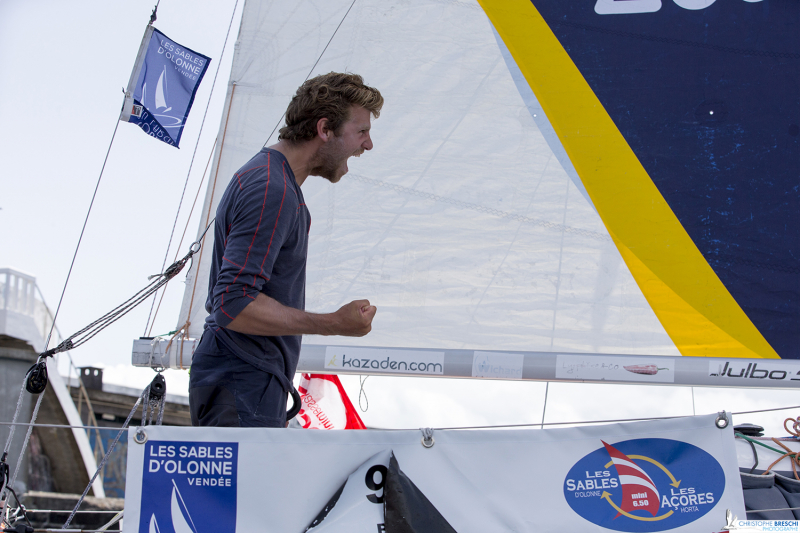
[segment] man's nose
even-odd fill
[[[368,135],[367,139],[366,140],[362,145],[362,147],[366,150],[370,150],[373,148],[373,144],[370,136]]]

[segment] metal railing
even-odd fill
[[[34,276],[9,268],[0,268],[0,311],[11,312],[31,318],[42,341],[46,339],[52,325],[52,317],[42,299],[37,298],[38,287]],[[30,342],[36,339],[20,339]]]

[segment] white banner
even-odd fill
[[[124,532],[129,533],[167,532],[315,532],[447,531],[484,533],[490,531],[545,532],[551,531],[716,532],[726,525],[726,510],[744,518],[745,512],[731,425],[719,430],[712,415],[681,419],[549,430],[435,430],[431,447],[423,447],[421,431],[316,431],[269,429],[146,427],[146,443],[136,443],[136,430],[130,430]]]

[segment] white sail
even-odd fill
[[[151,518],[149,525],[149,533],[161,533],[154,513],[153,515],[152,513]]]
[[[173,482],[173,489],[171,497],[171,511],[172,523],[175,533],[198,533],[195,529],[191,527],[184,516],[182,509],[182,505],[185,509],[185,504],[174,481]],[[186,511],[188,517],[188,508]]]
[[[622,353],[679,354],[646,301],[577,180],[531,90],[522,93],[486,14],[477,3],[416,0],[389,5],[379,0],[359,0],[345,18],[351,1],[308,1],[290,3],[249,0],[245,8],[216,153],[200,225],[203,231],[233,173],[265,144],[277,141],[272,133],[292,95],[321,57],[311,76],[331,71],[353,71],[382,91],[386,101],[381,117],[373,123],[374,150],[350,162],[350,172],[337,186],[311,177],[303,187],[312,217],[307,289],[307,310],[331,311],[353,299],[367,298],[379,307],[372,333],[362,340],[325,338],[326,342],[388,346]],[[196,338],[202,333],[212,232],[208,232],[203,256],[188,276],[179,326],[190,320],[189,336]],[[323,55],[323,49],[343,18],[343,23]],[[322,342],[308,336],[303,343]]]
[[[165,66],[159,78],[156,89],[155,95],[155,99],[156,109],[160,110],[164,108],[168,108],[165,96],[165,86],[167,82],[166,77],[166,68]]]

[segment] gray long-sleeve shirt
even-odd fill
[[[260,292],[289,307],[303,310],[305,306],[305,284],[310,214],[305,204],[301,190],[285,157],[279,152],[265,148],[239,170],[228,185],[216,212],[215,237],[206,309],[209,314],[205,326],[207,334],[213,334],[223,346],[245,361],[262,370],[277,376],[286,390],[290,390],[299,357],[301,336],[261,336],[238,333],[226,328],[231,322]]]

